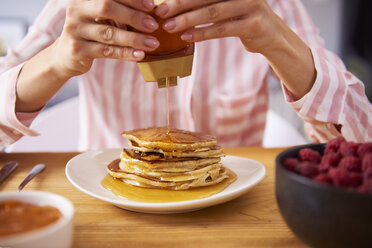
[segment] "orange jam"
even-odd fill
[[[9,200],[11,201],[0,202],[0,237],[31,231],[44,227],[53,223],[60,219],[62,215],[60,211],[56,208],[51,206],[40,206],[28,203],[13,200]]]

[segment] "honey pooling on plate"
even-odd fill
[[[116,195],[123,197],[127,199],[139,202],[159,203],[172,202],[193,200],[205,198],[218,193],[222,191],[232,183],[236,180],[236,176],[230,169],[227,173],[231,176],[220,183],[213,185],[204,187],[194,188],[186,190],[181,190],[177,191],[168,189],[142,188],[127,184],[123,182],[119,179],[116,179],[110,175],[107,175],[101,182],[102,186],[111,191]],[[113,170],[117,169],[120,161],[116,160],[111,165]]]

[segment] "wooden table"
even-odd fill
[[[64,169],[67,161],[79,153],[18,153],[10,154],[0,153],[0,165],[12,160],[17,160],[21,166],[0,186],[0,191],[16,190],[18,186],[32,166],[38,163],[45,163],[47,167],[45,171],[28,184],[24,190],[42,190],[60,194],[71,200],[75,206],[74,233],[74,240],[73,247],[136,247],[159,247],[163,248],[174,247],[274,247],[306,247],[303,243],[290,231],[279,213],[275,197],[274,188],[275,157],[283,149],[266,149],[255,147],[248,148],[232,148],[224,149],[225,153],[249,158],[259,161],[266,167],[267,173],[264,179],[246,194],[236,199],[226,203],[190,213],[163,215],[146,214],[127,211],[91,197],[83,193],[70,184],[65,175]]]

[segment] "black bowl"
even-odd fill
[[[312,247],[323,247],[327,248],[336,247],[359,247],[372,247],[372,195],[364,194],[356,192],[351,192],[345,189],[335,187],[330,185],[322,184],[297,174],[286,169],[282,164],[285,159],[291,157],[297,157],[298,151],[303,148],[310,148],[318,151],[322,153],[326,144],[312,144],[292,148],[285,151],[278,155],[276,159],[276,197],[280,211],[287,224],[294,234],[304,242]]]

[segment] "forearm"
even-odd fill
[[[189,42],[196,42],[210,39],[235,36],[240,38],[247,51],[263,54],[268,60],[274,70],[292,94],[294,98],[298,99],[305,95],[311,88],[315,78],[315,69],[310,49],[283,21],[271,8],[266,1],[245,0],[233,1],[224,1],[212,0],[207,3],[202,3],[198,0],[190,0],[184,4],[177,4],[176,0],[170,0],[158,8],[157,13],[164,18],[172,17],[162,27],[169,32],[174,33],[182,31],[187,31],[180,37]],[[211,24],[206,26],[196,27],[202,24]],[[194,8],[195,10],[189,11]]]
[[[43,50],[25,63],[18,77],[16,87],[16,112],[30,112],[37,111],[45,105],[72,75],[65,74],[58,70],[56,63],[55,64],[56,59],[53,53],[53,49],[54,43],[51,46]]]
[[[372,140],[372,106],[365,94],[365,90],[362,82],[348,71],[340,59],[332,53],[321,48],[316,49],[312,48],[312,53],[317,74],[314,85],[308,94],[307,94],[299,101],[293,101],[291,94],[286,95],[286,99],[291,107],[311,126],[309,134],[318,141],[324,142],[341,135],[347,139],[357,142],[364,142]]]
[[[53,44],[26,62],[18,78],[16,90],[17,95],[16,104],[16,111],[28,112],[40,109],[63,85],[72,76],[80,75],[89,71],[94,59],[99,58],[124,59],[130,61],[140,61],[145,55],[145,51],[154,51],[160,43],[149,34],[159,27],[154,18],[147,13],[155,7],[151,0],[141,1],[118,1],[110,0],[105,2],[95,1],[73,1],[67,6],[64,27],[60,36]],[[144,33],[127,31],[126,24]],[[112,20],[112,23],[104,20]]]
[[[267,59],[275,72],[287,89],[292,95],[294,100],[298,100],[311,90],[316,78],[316,71],[311,51],[304,41],[280,20],[282,28],[281,34],[278,38],[276,46],[267,51],[263,52],[263,54]]]

